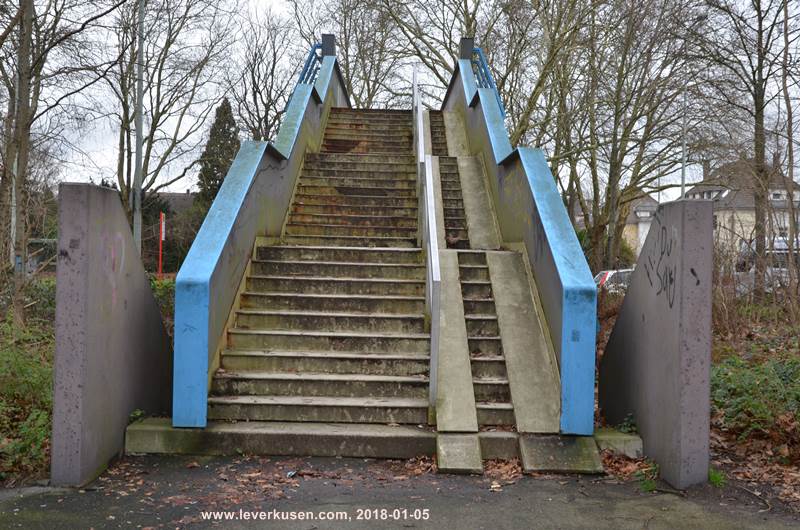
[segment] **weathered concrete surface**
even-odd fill
[[[528,472],[603,473],[603,467],[597,446],[592,437],[575,436],[539,435],[520,435],[520,452],[523,469]]]
[[[464,207],[471,248],[476,249],[482,249],[495,250],[500,248],[501,242],[492,200],[490,199],[486,186],[483,165],[479,157],[463,157],[458,157],[458,162]]]
[[[0,528],[42,529],[132,527],[198,528],[357,529],[435,528],[496,529],[545,528],[575,529],[652,530],[699,529],[709,530],[797,528],[799,519],[771,498],[773,509],[764,511],[764,501],[738,487],[733,481],[720,489],[708,485],[690,489],[684,496],[661,493],[642,493],[637,481],[623,483],[585,476],[552,478],[523,476],[513,484],[501,483],[502,491],[492,491],[490,477],[409,473],[404,462],[346,459],[250,458],[241,456],[220,458],[147,456],[125,458],[92,487],[82,490],[36,489],[0,490]],[[229,510],[238,517],[241,511],[314,512],[343,511],[349,513],[350,521],[299,521],[295,520],[245,521],[203,521],[201,510]],[[357,520],[357,510],[406,509],[408,514],[427,509],[429,515],[427,520]],[[293,471],[297,474],[292,480],[286,476]]]
[[[448,151],[449,156],[468,156],[470,153],[466,135],[465,133],[463,120],[457,112],[443,111],[442,113],[445,125],[445,129]]]
[[[431,162],[433,182],[434,202],[434,206],[436,222],[437,244],[439,249],[447,249],[444,213],[439,157],[432,157]]]
[[[707,480],[709,461],[709,433],[710,399],[709,372],[711,345],[712,208],[711,201],[680,201],[662,205],[657,211],[600,366],[599,398],[601,407],[609,423],[616,426],[632,415],[643,441],[645,454],[659,464],[662,476],[675,487],[682,488]]]
[[[438,371],[438,392],[436,410],[436,424],[438,432],[478,432],[478,427],[467,336],[459,275],[458,251],[450,250],[440,250],[441,277],[440,344]]]
[[[123,450],[124,434],[130,413],[137,409],[152,413],[167,412],[170,405],[171,351],[160,313],[134,243],[117,191],[87,184],[62,183],[59,188],[59,227],[56,300],[56,334],[51,479],[56,485],[80,485],[96,477],[105,467],[110,459]]]
[[[556,362],[545,338],[545,330],[533,303],[531,289],[522,255],[515,252],[486,252],[506,364],[517,430],[522,433],[558,433],[560,416],[560,390]]]
[[[393,426],[377,424],[314,423],[310,422],[210,422],[204,430],[172,428],[168,418],[149,418],[130,425],[126,431],[125,449],[127,453],[147,453],[213,455],[236,455],[240,454],[302,456],[311,454],[319,456],[375,458],[409,458],[434,454],[436,437],[433,432],[413,426]]]
[[[437,434],[437,466],[439,471],[444,473],[465,474],[481,474],[483,470],[481,455],[481,447],[479,441],[478,434],[441,434]]]
[[[600,450],[609,450],[633,458],[641,458],[643,455],[643,445],[641,437],[636,434],[623,432],[610,428],[602,428],[595,431],[594,438],[597,445]]]

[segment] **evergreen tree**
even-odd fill
[[[199,185],[199,193],[197,199],[205,209],[209,207],[216,196],[240,146],[239,136],[239,129],[235,121],[230,103],[226,97],[216,110],[214,121],[211,128],[208,141],[200,160]]]

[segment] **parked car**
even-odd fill
[[[626,291],[634,269],[622,269],[618,270],[610,270],[602,271],[596,275],[594,279],[598,289],[605,289],[607,292],[617,294],[624,294]]]

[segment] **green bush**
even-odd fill
[[[175,290],[175,280],[171,279],[159,279],[155,276],[151,276],[150,281],[154,296],[159,306],[165,326],[170,337],[172,337],[173,332],[174,320]]]
[[[752,435],[762,435],[780,443],[800,444],[800,435],[795,428],[787,429],[786,425],[793,425],[800,412],[800,357],[775,357],[760,361],[749,362],[734,356],[726,359],[712,369],[711,387],[713,405],[722,415],[722,420],[727,428],[742,439]]]
[[[47,468],[52,407],[52,365],[54,345],[52,322],[40,321],[32,318],[28,320],[28,326],[22,330],[15,328],[11,314],[0,324],[0,475],[17,473],[37,475]]]

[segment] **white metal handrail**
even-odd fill
[[[416,69],[413,71],[413,101],[412,105],[414,122],[415,154],[418,171],[418,194],[420,202],[420,216],[422,232],[422,243],[426,256],[426,310],[430,317],[430,349],[429,394],[430,406],[435,407],[437,395],[437,383],[440,321],[441,275],[437,235],[436,214],[432,161],[432,156],[425,153],[423,110],[421,104]]]

